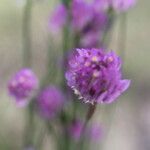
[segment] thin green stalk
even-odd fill
[[[31,65],[31,54],[32,56],[31,51],[31,20],[32,4],[32,0],[27,0],[26,3],[24,10],[23,17],[22,32],[23,36],[22,34],[23,38],[23,66],[26,67],[30,67]]]
[[[32,0],[27,0],[26,3],[23,14],[22,30],[23,46],[23,67],[31,67],[31,36],[31,18],[32,4]],[[33,146],[34,127],[34,106],[32,101],[27,108],[26,117],[26,126],[24,136],[24,148],[28,147],[29,146]]]
[[[93,116],[95,112],[97,104],[97,103],[92,104],[94,105],[90,104],[89,105],[88,112],[87,112],[85,120],[81,133],[81,135],[79,143],[79,148],[80,150],[84,150],[84,146],[85,134],[87,126],[89,122]]]
[[[64,148],[64,143],[63,142],[64,138],[63,140],[64,136],[62,139],[60,137],[62,136],[58,136],[58,134],[55,129],[51,124],[48,120],[48,122],[46,122],[47,128],[49,132],[54,138],[56,142],[56,146],[58,150],[68,150]]]
[[[35,145],[36,149],[37,150],[42,150],[42,148],[46,134],[46,132],[45,128],[42,128],[39,133],[38,138],[37,136],[36,147]]]
[[[27,110],[26,115],[27,113],[26,120],[26,125],[24,139],[24,147],[33,146],[34,140],[33,142],[34,132],[34,124],[35,126],[34,117],[34,104],[33,99],[32,101],[27,108]]]

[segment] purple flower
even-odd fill
[[[79,120],[74,120],[76,121],[73,121],[69,128],[69,133],[71,137],[75,140],[79,140],[81,135],[81,133],[83,129],[83,122]]]
[[[112,7],[117,11],[123,12],[121,11],[126,11],[130,8],[134,6],[136,2],[136,0],[112,0]]]
[[[52,17],[51,17],[49,22],[49,26],[52,32],[57,32],[62,29],[66,22],[67,18],[67,10],[63,4],[59,4],[61,5],[58,5],[54,12],[53,11]]]
[[[38,97],[38,108],[41,115],[43,117],[47,119],[49,119],[53,118],[56,114],[56,113],[60,112],[61,108],[63,107],[64,101],[64,97],[61,91],[57,88],[53,86],[48,86],[50,87],[47,87],[41,91]]]
[[[38,80],[36,76],[32,71],[32,70],[25,68],[27,69],[23,69],[16,73],[9,82],[8,87],[8,88],[10,95],[14,97],[15,98],[18,105],[22,106],[26,105],[36,89],[37,89],[38,85]]]
[[[92,19],[93,15],[93,9],[90,4],[89,4],[83,0],[73,0],[72,5],[71,13],[72,17],[72,22],[74,29],[79,30],[77,31],[81,31]]]
[[[74,90],[75,94],[79,95],[79,99],[81,99],[85,102],[90,103],[111,103],[129,87],[130,81],[128,80],[122,80],[121,70],[120,72],[121,63],[120,58],[113,52],[106,53],[101,49],[77,49],[77,53],[69,62],[69,68],[67,72],[66,73],[66,78],[69,86]]]
[[[71,28],[74,33],[80,35],[79,44],[78,46],[81,47],[98,47],[99,41],[100,43],[100,38],[103,32],[108,20],[108,16],[107,13],[101,10],[102,11],[97,11],[97,9],[95,9],[95,3],[88,3],[87,1],[83,0],[73,0],[71,4],[70,17],[69,15],[70,20]],[[56,8],[56,9],[50,20],[50,24],[49,22],[50,28],[53,32],[60,30],[65,24],[67,20],[68,15],[67,12],[67,8],[62,4]],[[88,42],[86,42],[86,38]],[[91,34],[91,38],[90,36]]]
[[[95,124],[91,124],[93,125],[89,128],[88,132],[89,136],[92,141],[97,141],[101,139],[103,132],[102,134],[102,129],[100,125],[93,123]]]
[[[100,43],[104,30],[105,26],[107,25],[108,17],[105,13],[100,12],[96,13],[98,12],[93,12],[93,19],[92,17],[91,22],[88,23],[81,32],[80,47],[89,48],[97,47],[101,44]]]
[[[100,41],[100,36],[101,36],[105,26],[106,26],[108,17],[106,13],[98,11],[95,10],[94,7],[93,3],[87,3],[86,1],[82,0],[74,0],[72,6],[72,15],[73,29],[78,31],[80,35],[80,39],[79,46],[82,47],[98,47],[98,45]]]

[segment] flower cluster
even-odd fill
[[[117,97],[127,89],[131,81],[127,80],[123,80],[120,78],[122,78],[120,70],[121,64],[120,57],[116,56],[114,52],[105,53],[102,49],[77,49],[77,54],[75,54],[73,58],[69,61],[69,68],[66,74],[66,78],[68,82],[68,84],[74,91],[80,97],[78,98],[83,99],[84,102],[93,103],[110,103],[114,101]]]
[[[36,89],[37,89],[38,85],[38,80],[36,76],[32,71],[32,70],[26,68],[24,69],[23,69],[16,73],[9,82],[8,87],[10,95],[14,97],[15,98],[18,105],[26,105]]]

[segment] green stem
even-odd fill
[[[34,102],[31,102],[28,107],[27,109],[27,113],[26,120],[27,121],[26,124],[25,132],[24,143],[24,147],[33,146],[34,140],[33,142],[34,132]]]
[[[30,32],[31,28],[31,18],[32,4],[32,0],[27,0],[26,3],[24,10],[23,19],[23,24],[22,28],[23,36],[22,34],[23,38],[23,66],[26,67],[30,67],[31,65],[31,30]]]
[[[92,104],[94,105],[90,104],[89,105],[88,112],[87,112],[84,124],[82,130],[80,139],[79,144],[79,146],[80,150],[84,150],[84,144],[86,129],[89,122],[93,116],[96,109],[97,103]]]
[[[37,150],[42,150],[42,148],[46,134],[46,132],[45,128],[42,128],[41,131],[40,131],[36,141],[36,147],[35,145],[36,149]]]
[[[56,146],[58,150],[66,150],[68,149],[64,149],[64,143],[62,141],[65,139],[61,139],[58,135],[58,134],[55,129],[51,124],[49,121],[47,122],[46,123],[47,127],[50,134],[54,136],[52,137],[54,137],[56,142]],[[63,138],[64,138],[64,137],[63,136]]]
[[[26,3],[23,14],[22,32],[23,44],[23,67],[31,67],[31,30],[31,18],[32,4],[32,0],[27,0]],[[27,146],[32,146],[33,144],[34,128],[34,105],[32,101],[27,108],[26,117],[26,124],[24,140],[24,148],[29,147]]]

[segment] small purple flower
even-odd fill
[[[41,115],[43,117],[47,119],[49,119],[53,118],[56,114],[56,113],[60,112],[63,106],[64,102],[64,97],[61,91],[57,88],[53,86],[48,86],[50,87],[47,87],[41,91],[38,97],[38,108]]]
[[[73,121],[74,122],[70,125],[69,129],[69,133],[71,137],[75,140],[79,140],[81,135],[81,133],[83,129],[83,122],[79,120],[77,120]]]
[[[27,69],[23,69],[16,73],[9,82],[8,87],[9,92],[11,96],[13,96],[16,100],[16,101],[19,106],[23,106],[26,105],[36,89],[37,89],[38,85],[38,80],[36,76],[32,71],[32,70],[25,68]]]
[[[89,128],[88,132],[89,136],[92,141],[96,141],[100,140],[103,134],[102,129],[100,125],[93,123],[95,124],[91,124],[93,125]]]
[[[88,48],[99,47],[100,43],[104,30],[105,26],[107,25],[108,17],[106,13],[99,12],[97,13],[98,12],[93,12],[93,17],[89,23],[85,26],[81,32],[80,47]]]
[[[130,8],[134,6],[136,2],[136,0],[112,0],[112,6],[115,10],[120,12],[125,11],[126,11]]]
[[[61,5],[58,5],[54,12],[53,11],[52,17],[51,17],[49,22],[49,26],[52,32],[57,32],[62,29],[66,22],[67,18],[67,10],[63,4],[59,4]]]
[[[98,47],[98,45],[100,42],[100,38],[101,36],[105,26],[106,26],[108,18],[107,14],[101,11],[96,11],[94,7],[93,3],[87,3],[86,1],[82,0],[74,0],[72,4],[72,21],[75,32],[78,31],[80,35],[80,41],[78,46],[83,47]]]
[[[73,0],[72,5],[71,13],[72,17],[72,22],[74,29],[79,30],[77,31],[81,31],[92,19],[93,15],[93,9],[90,4],[89,4],[83,0]]]
[[[101,49],[77,49],[77,53],[69,62],[69,68],[67,72],[66,73],[66,78],[69,86],[74,90],[75,94],[79,95],[79,99],[81,99],[85,102],[90,103],[111,103],[128,88],[130,84],[130,80],[122,80],[121,70],[120,72],[121,63],[120,58],[113,52],[106,53]]]

